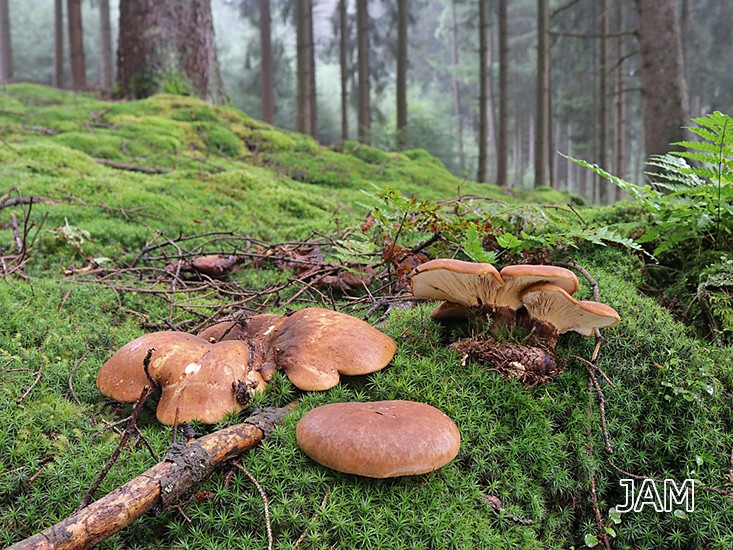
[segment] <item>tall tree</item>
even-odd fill
[[[62,89],[64,85],[64,42],[63,19],[63,0],[54,0],[54,49],[52,85]]]
[[[217,60],[210,0],[120,0],[120,29],[118,55],[118,78],[121,92],[127,96],[143,97],[162,91],[172,91],[192,93],[211,101],[220,101],[226,98]]]
[[[82,11],[81,0],[67,0],[68,33],[69,37],[69,45],[71,61],[71,77],[72,89],[77,90],[83,90],[87,88],[86,76],[85,59],[83,41]]]
[[[100,24],[100,39],[101,43],[100,62],[100,87],[105,90],[113,88],[113,68],[112,39],[109,0],[99,0]]]
[[[487,182],[488,148],[488,110],[489,106],[488,95],[489,82],[488,75],[488,0],[479,0],[479,84],[480,88],[479,97],[479,146],[477,181],[482,182]]]
[[[13,76],[12,47],[10,21],[8,0],[0,0],[0,83],[12,82]]]
[[[496,181],[499,186],[508,187],[507,167],[509,154],[508,137],[508,33],[507,0],[498,0],[497,6],[498,22],[499,62],[499,99],[498,120]]]
[[[362,143],[370,143],[371,123],[370,86],[369,39],[369,20],[367,0],[356,0],[357,22],[357,42],[358,90],[358,138]]]
[[[598,164],[603,167],[608,167],[609,105],[608,67],[609,58],[608,49],[610,28],[609,17],[609,0],[602,0],[601,5],[600,57],[599,62],[599,90],[598,94],[599,102],[599,141]],[[598,199],[600,204],[604,205],[609,203],[609,183],[601,178],[598,182]]]
[[[274,123],[275,109],[274,72],[273,58],[271,24],[271,17],[270,0],[260,0],[259,13],[259,26],[261,61],[260,82],[261,88],[260,103],[261,119],[271,124]]]
[[[684,139],[684,126],[687,122],[687,91],[684,76],[679,17],[676,0],[637,0],[641,69],[642,103],[646,156],[666,153],[670,148],[670,144]]]
[[[622,178],[626,178],[626,106],[625,83],[624,72],[625,74],[625,59],[626,55],[625,38],[622,34],[624,28],[625,16],[624,2],[618,2],[616,5],[616,27],[619,35],[617,38],[617,55],[615,75],[615,143],[614,147],[615,151],[614,173]],[[619,193],[619,189],[614,186],[615,192],[615,196],[611,199],[615,201]]]
[[[550,184],[548,179],[549,171],[549,137],[551,125],[550,120],[550,95],[551,91],[550,80],[549,4],[549,0],[537,0],[537,58],[536,81],[536,102],[534,180],[535,186]]]
[[[408,0],[398,0],[397,9],[397,18],[398,22],[397,29],[397,62],[396,85],[397,141],[397,149],[405,149],[408,145],[407,89],[408,40]]]
[[[461,89],[458,77],[459,63],[458,32],[457,0],[451,0],[451,63],[452,67],[451,76],[451,80],[453,100],[453,108],[456,125],[456,137],[458,145],[459,167],[462,173],[465,169],[465,157],[463,137],[463,119],[461,105]]]
[[[349,139],[348,106],[348,80],[349,76],[348,65],[348,51],[349,45],[347,11],[347,0],[339,0],[339,53],[340,75],[341,109],[341,137],[344,141]]]
[[[317,133],[317,122],[315,76],[315,54],[313,36],[313,19],[312,0],[296,0],[296,7],[295,11],[296,23],[297,57],[297,103],[298,107],[297,120],[297,130],[315,137]]]

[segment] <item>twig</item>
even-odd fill
[[[151,167],[135,165],[120,162],[107,159],[95,158],[95,162],[116,169],[143,173],[152,175],[155,174],[165,174],[169,172],[163,169]]]
[[[75,510],[75,513],[88,506],[96,490],[100,485],[118,458],[122,450],[128,442],[132,434],[137,428],[136,421],[146,399],[152,391],[149,386],[145,386],[142,391],[138,400],[132,410],[128,420],[128,424],[122,435],[120,442],[97,477],[92,485],[84,496]]]
[[[613,453],[613,447],[610,441],[605,410],[605,396],[595,376],[595,372],[589,366],[588,371],[591,382],[597,393],[599,404],[601,425],[604,439],[605,450],[609,455]]]
[[[37,372],[35,380],[27,390],[23,394],[17,401],[17,404],[21,404],[25,398],[29,395],[33,388],[37,385],[41,378],[43,367],[42,363]]]
[[[268,541],[268,550],[272,550],[273,546],[273,539],[268,500],[267,496],[259,483],[256,479],[245,467],[238,463],[235,463],[235,466],[246,474],[256,487],[260,494],[263,501],[265,512],[266,525]]]
[[[14,237],[18,254],[23,254],[24,249],[23,240],[20,235],[19,230],[18,220],[16,215],[13,211],[10,215],[11,217],[11,223],[12,233]]]
[[[596,487],[595,474],[591,474],[591,495],[594,513],[598,529],[599,529],[600,536],[604,546],[607,550],[611,550],[611,548],[607,533],[604,528],[604,524],[600,512]]]
[[[302,542],[305,538],[310,527],[312,525],[317,521],[326,504],[331,491],[331,487],[327,485],[326,491],[323,498],[318,510],[311,520],[309,521],[308,525],[301,534],[292,548],[297,548]]]
[[[592,275],[584,268],[574,261],[573,260],[560,264],[575,270],[582,274],[586,279],[590,285],[592,290],[595,301],[600,302],[600,291],[598,283]]]

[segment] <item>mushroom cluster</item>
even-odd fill
[[[517,321],[517,313],[520,309],[528,315],[533,333],[539,343],[539,347],[498,344],[490,339],[479,341],[464,341],[456,343],[456,348],[468,355],[480,358],[492,363],[500,362],[502,370],[517,375],[526,382],[535,383],[552,377],[557,372],[554,350],[558,335],[572,331],[588,336],[592,335],[596,329],[611,326],[620,320],[618,313],[611,307],[598,302],[577,300],[571,296],[580,288],[574,272],[561,267],[537,265],[512,265],[497,271],[491,264],[467,262],[451,259],[435,259],[418,266],[410,275],[412,293],[415,297],[444,301],[432,312],[431,317],[438,321],[467,318],[474,312],[491,317],[493,326],[514,325]]]
[[[283,370],[297,388],[308,391],[329,389],[339,383],[340,375],[362,375],[382,369],[389,363],[396,350],[396,343],[389,337],[360,319],[322,308],[306,308],[288,316],[256,315],[245,320],[218,323],[195,335],[180,332],[166,331],[146,334],[126,344],[101,366],[97,379],[97,385],[102,394],[119,402],[134,402],[146,385],[160,387],[161,395],[157,410],[158,420],[165,424],[195,420],[210,424],[220,421],[230,412],[243,410],[255,392],[262,391],[276,370]]]

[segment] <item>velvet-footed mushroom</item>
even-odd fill
[[[359,375],[368,374],[382,369],[390,362],[396,350],[396,343],[388,336],[358,318],[322,308],[304,308],[285,318],[278,327],[272,342],[275,353],[275,362],[280,370],[284,370],[293,384],[302,390],[311,391],[326,390],[338,384],[341,375]]]
[[[527,288],[521,295],[521,299],[529,314],[536,322],[534,329],[540,339],[553,349],[558,334],[574,331],[586,336],[591,336],[596,328],[602,328],[612,326],[620,320],[618,313],[608,305],[593,301],[584,301],[576,300],[563,289],[555,285],[549,284],[539,284]]]
[[[400,400],[365,403],[338,403],[321,406],[311,410],[302,417],[296,428],[296,438],[301,449],[315,461],[322,465],[341,472],[375,478],[385,478],[409,475],[417,475],[434,471],[448,463],[457,455],[460,447],[460,434],[454,422],[441,411],[427,404]]]
[[[138,399],[144,387],[153,385],[155,381],[148,378],[148,374],[154,379],[161,366],[168,361],[179,363],[199,356],[208,345],[206,341],[187,333],[174,331],[160,331],[143,335],[129,342],[117,350],[101,367],[98,373],[96,384],[102,394],[118,402],[131,403]],[[150,348],[155,350],[151,356],[147,375],[144,368],[144,360]]]
[[[222,420],[230,411],[242,411],[252,393],[263,390],[265,383],[258,372],[250,368],[248,345],[242,342],[231,341],[212,344],[201,338],[186,333],[169,331],[146,334],[126,344],[101,366],[97,379],[97,385],[102,394],[121,402],[132,402],[138,399],[144,387],[156,385],[162,390],[157,410],[158,420],[165,424],[195,420],[211,424]],[[147,374],[143,362],[151,349]]]
[[[495,307],[499,295],[504,283],[498,271],[490,264],[469,262],[452,259],[434,259],[418,266],[410,274],[412,294],[418,298],[447,301],[465,307]]]

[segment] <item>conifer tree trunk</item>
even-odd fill
[[[271,17],[270,0],[260,0],[259,21],[260,44],[261,56],[261,101],[260,103],[262,120],[271,124],[274,123],[275,109],[274,74],[272,44],[271,27]]]
[[[59,88],[64,88],[64,42],[63,19],[63,0],[54,0],[54,47],[52,85]]]
[[[497,164],[496,183],[504,188],[509,186],[507,173],[508,153],[508,31],[507,8],[507,0],[498,0],[497,8],[498,14],[499,65],[499,98],[498,121],[497,152]]]
[[[480,89],[479,96],[479,148],[477,182],[487,182],[488,148],[488,106],[489,108],[488,98],[488,0],[479,0],[479,63],[480,67],[479,74]]]
[[[454,115],[456,123],[456,140],[458,145],[459,165],[462,173],[465,169],[465,155],[463,139],[463,120],[461,106],[461,101],[460,84],[458,78],[458,66],[459,62],[458,45],[458,24],[457,17],[456,0],[451,0],[451,59],[452,67],[451,80],[453,96],[454,110]]]
[[[536,83],[536,117],[534,162],[535,186],[548,184],[549,150],[550,115],[549,110],[550,85],[549,16],[549,0],[537,0],[537,29],[538,37]]]
[[[120,29],[118,55],[118,79],[121,92],[128,97],[144,97],[160,92],[191,93],[210,101],[221,101],[226,98],[217,60],[210,0],[120,0]]]
[[[679,19],[676,0],[637,0],[641,69],[642,105],[644,125],[645,145],[647,158],[653,155],[663,154],[671,149],[670,144],[684,139],[684,127],[687,123],[687,92],[684,74]]]
[[[624,76],[624,60],[626,53],[624,36],[617,37],[617,58],[615,75],[616,85],[615,108],[615,119],[616,123],[615,138],[615,153],[614,174],[622,178],[626,178],[626,149],[627,145],[626,134],[626,98],[624,90],[625,85]],[[616,4],[616,12],[617,30],[619,33],[624,30],[625,13],[623,1]],[[619,189],[614,186],[617,196]],[[614,195],[613,200],[615,201],[618,197]]]
[[[296,19],[297,51],[297,102],[298,106],[297,125],[298,131],[311,135],[315,137],[317,132],[315,92],[315,63],[313,38],[312,5],[311,0],[297,0],[295,13]]]
[[[12,82],[13,77],[12,46],[11,35],[10,20],[8,0],[0,0],[0,83]]]
[[[407,103],[407,75],[408,53],[408,0],[398,0],[397,62],[396,98],[397,124],[397,149],[406,149],[409,141],[408,130]]]
[[[341,110],[341,132],[342,140],[345,141],[349,139],[348,106],[348,66],[347,59],[349,42],[348,37],[347,6],[345,0],[339,0],[339,50],[340,72]]]
[[[112,89],[113,84],[113,65],[112,42],[112,37],[110,15],[109,0],[99,0],[101,53],[100,60],[100,87],[104,90]]]
[[[356,0],[357,18],[358,80],[358,140],[364,143],[370,143],[371,109],[370,101],[369,64],[368,7],[367,0]]]
[[[69,37],[69,45],[71,61],[71,82],[73,90],[83,90],[87,88],[84,50],[83,45],[82,11],[81,0],[67,0],[68,33]]]
[[[608,128],[609,98],[608,75],[608,46],[610,29],[609,20],[609,4],[608,0],[602,0],[601,9],[601,26],[599,72],[599,145],[598,164],[608,170]],[[605,205],[609,203],[609,183],[604,179],[600,179],[598,183],[598,197],[600,205]]]

